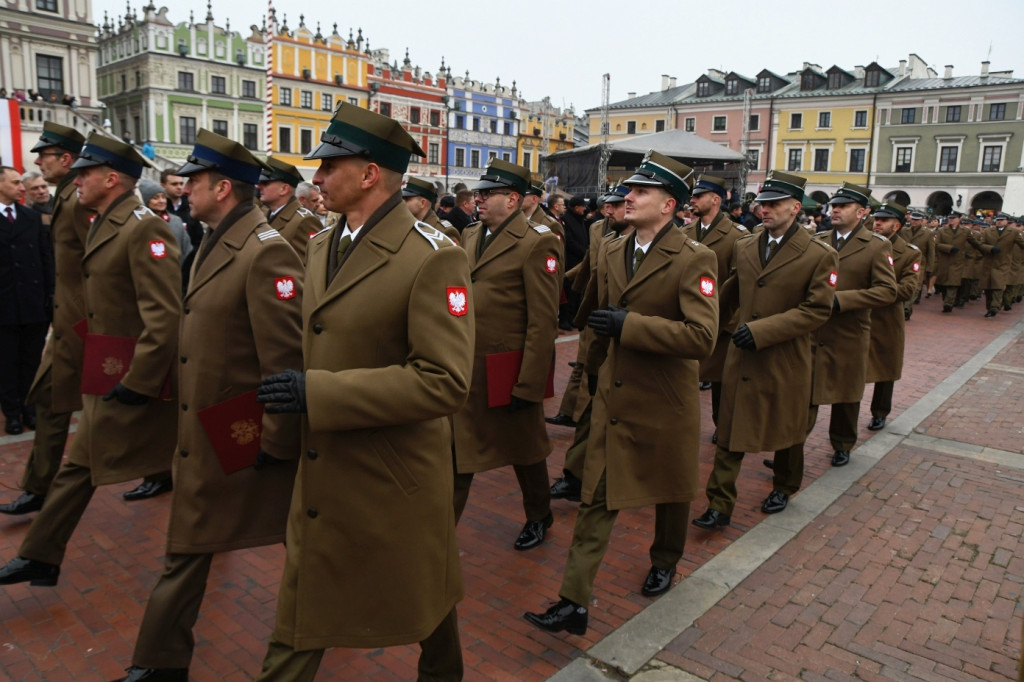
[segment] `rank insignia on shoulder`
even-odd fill
[[[689,242],[691,246],[696,247],[700,245],[697,241],[691,239]]]
[[[309,239],[313,239],[324,234],[329,232],[334,228],[334,224],[330,226],[326,226],[317,232],[311,233]]]
[[[744,226],[740,224],[735,224],[736,229],[742,232],[748,232],[747,228]]]
[[[155,216],[156,214],[146,206],[141,206],[133,211],[133,213],[137,219],[141,220],[148,216]]]
[[[537,233],[542,234],[546,233],[551,232],[551,229],[545,225],[536,224],[531,226]]]
[[[296,212],[304,217],[309,216],[315,216],[310,210],[300,206]]]
[[[915,245],[908,243],[908,246],[912,249],[916,251],[920,251],[920,249]]]
[[[435,251],[439,249],[441,244],[448,243],[454,245],[454,242],[443,233],[432,226],[426,223],[417,220],[414,224],[416,231],[420,233],[431,245]]]
[[[884,241],[888,242],[889,240],[884,236],[880,234],[872,232],[871,234],[875,237],[883,241]]]
[[[276,237],[280,237],[280,233],[274,228],[269,229],[257,234],[258,239],[263,242]]]

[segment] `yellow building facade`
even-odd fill
[[[535,184],[540,184],[543,180],[544,171],[542,159],[556,152],[573,148],[574,142],[575,113],[572,108],[563,110],[551,105],[549,97],[537,102],[526,102],[520,105],[520,115],[521,119],[517,144],[517,156],[519,163],[530,170]]]

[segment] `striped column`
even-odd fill
[[[268,156],[272,154],[273,148],[273,97],[274,37],[276,29],[276,18],[272,0],[268,0],[267,34],[266,39],[266,106],[265,115],[266,143],[265,150]]]

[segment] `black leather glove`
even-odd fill
[[[997,245],[993,245],[991,250],[991,254],[994,255],[999,255],[1002,251],[1001,247]]]
[[[283,463],[285,460],[280,459],[273,456],[269,453],[262,449],[261,448],[253,465],[253,469],[258,471],[264,468],[271,467]]]
[[[621,337],[624,321],[629,311],[614,306],[610,306],[605,310],[597,310],[591,313],[588,319],[587,323],[597,334],[618,339]]]
[[[148,401],[150,397],[134,391],[126,387],[121,383],[117,383],[107,394],[103,396],[102,400],[106,402],[115,399],[121,404],[133,406],[138,406],[145,405]]]
[[[307,413],[305,381],[305,373],[294,370],[285,370],[287,371],[264,378],[258,390],[257,401],[261,403],[267,403],[266,412],[271,414],[290,413]]]
[[[741,349],[752,350],[756,350],[756,344],[752,334],[747,325],[743,324],[732,334],[732,338],[734,345]]]
[[[520,398],[512,394],[510,403],[508,406],[508,412],[516,412],[529,407],[536,405],[536,402],[528,401]]]
[[[958,254],[960,251],[959,247],[953,246],[949,252],[950,255],[954,255]]]
[[[596,395],[598,386],[598,374],[588,374],[588,391],[590,396],[592,397]]]
[[[833,312],[839,312],[840,310],[840,305],[837,297],[834,297],[833,302],[833,307],[832,305]]]

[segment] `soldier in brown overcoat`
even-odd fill
[[[922,266],[926,272],[921,282],[928,283],[935,273],[936,262],[935,237],[934,232],[924,225],[925,215],[917,211],[912,211],[908,214],[909,228],[902,237],[908,242],[918,247],[923,257]],[[920,291],[918,291],[914,298],[907,302],[904,307],[909,315],[912,311],[912,306],[920,300]]]
[[[421,642],[420,679],[461,681],[463,669],[455,606],[462,594],[453,505],[451,435],[447,417],[461,407],[469,391],[474,331],[473,303],[467,254],[440,233],[417,222],[401,199],[401,182],[411,154],[425,155],[409,134],[392,119],[343,102],[310,157],[322,162],[312,181],[321,188],[327,208],[342,214],[337,225],[320,233],[309,245],[303,300],[303,372],[291,370],[265,379],[260,394],[269,411],[303,412],[302,452],[288,519],[286,564],[278,598],[277,619],[260,680],[313,680],[325,647],[373,648]]]
[[[71,128],[46,120],[40,139],[31,149],[38,154],[36,162],[45,180],[56,185],[50,228],[54,244],[55,270],[55,285],[51,334],[27,400],[35,405],[34,441],[21,482],[22,494],[11,503],[0,505],[0,513],[18,515],[40,510],[48,490],[60,466],[67,440],[72,413],[82,408],[80,387],[84,341],[74,327],[85,319],[83,296],[82,261],[92,211],[78,202],[74,180],[77,171],[71,169],[85,141],[84,135]]]
[[[598,374],[589,449],[584,470],[582,498],[559,594],[560,600],[543,613],[525,613],[526,620],[549,632],[585,633],[595,576],[604,556],[619,509],[656,505],[655,538],[650,549],[652,566],[640,590],[646,596],[656,596],[668,590],[685,546],[689,505],[699,492],[700,404],[697,379],[700,361],[712,352],[718,325],[717,271],[715,253],[686,237],[674,221],[675,207],[690,198],[693,170],[679,162],[651,150],[633,176],[624,183],[632,188],[626,199],[626,219],[636,228],[632,236],[615,239],[603,252],[596,274],[598,307],[587,320],[596,335],[584,366],[588,374]]]
[[[960,294],[967,264],[966,255],[967,241],[970,234],[969,229],[960,225],[962,214],[953,210],[949,217],[947,224],[938,229],[935,240],[936,262],[936,286],[941,290],[943,298],[943,313],[951,313],[954,305],[962,302]]]
[[[829,318],[833,303],[837,273],[836,251],[819,242],[797,222],[806,179],[773,170],[756,199],[762,206],[763,229],[736,241],[731,273],[722,287],[720,323],[734,318],[736,328],[729,341],[723,376],[723,394],[714,467],[706,486],[709,508],[692,523],[710,531],[729,524],[737,497],[736,485],[745,452],[775,451],[775,472],[772,491],[761,507],[767,513],[781,512],[800,487],[803,473],[803,446],[806,438],[807,410],[812,388],[812,333]]]
[[[923,274],[921,265],[922,255],[919,249],[902,238],[900,231],[907,210],[902,205],[886,201],[872,214],[874,232],[887,238],[891,242],[897,291],[896,300],[887,306],[873,309],[871,313],[870,344],[866,382],[874,384],[871,403],[871,419],[867,429],[879,430],[885,427],[887,416],[891,412],[894,383],[901,378],[905,343],[905,317],[903,304],[918,292]],[[942,266],[940,261],[938,273],[938,282],[942,282]]]
[[[167,223],[141,204],[133,190],[146,162],[132,146],[96,133],[92,134],[72,167],[80,170],[74,180],[80,203],[99,212],[89,230],[82,265],[87,326],[86,358],[92,343],[99,352],[96,367],[83,367],[83,373],[125,374],[106,395],[83,395],[83,414],[68,458],[54,480],[40,514],[34,520],[16,557],[0,570],[0,584],[30,581],[36,585],[56,585],[68,541],[97,487],[169,470],[175,441],[177,402],[167,398],[177,355],[177,331],[181,309],[181,275],[177,242]],[[106,355],[111,347],[102,345],[106,336],[137,339],[131,359]]]
[[[984,254],[981,266],[979,286],[984,291],[987,311],[985,317],[994,317],[1003,305],[1003,296],[1006,286],[1011,283],[1012,251],[1015,247],[1024,248],[1024,234],[1016,228],[1008,226],[1009,214],[1001,213],[996,216],[995,224],[984,229],[977,238],[973,235],[967,240]]]
[[[323,226],[316,214],[301,205],[295,194],[295,189],[304,180],[296,167],[272,156],[267,159],[266,165],[259,180],[259,198],[267,210],[267,220],[270,227],[278,231],[297,253],[301,262],[305,262],[307,245],[311,237],[322,230]]]
[[[173,469],[176,493],[172,496],[164,571],[151,592],[125,682],[148,680],[186,681],[194,647],[192,629],[200,609],[214,553],[283,542],[299,449],[299,416],[259,414],[255,396],[244,397],[258,387],[263,376],[301,365],[301,336],[302,264],[294,251],[252,203],[262,166],[241,144],[201,129],[189,160],[176,174],[189,179],[183,192],[188,196],[193,216],[211,226],[193,266],[180,332],[179,397],[182,404]],[[220,459],[231,455],[221,438],[240,445],[258,440],[256,462],[226,471]],[[244,407],[226,410],[220,404],[240,400]],[[219,412],[200,421],[199,412],[207,408]]]
[[[433,209],[437,199],[436,190],[432,183],[410,176],[402,190],[402,195],[407,207],[416,219],[421,221],[441,232],[457,245],[461,242],[461,236],[458,230],[449,222],[440,218]]]
[[[456,475],[454,504],[457,518],[462,516],[474,473],[512,465],[522,491],[526,521],[513,546],[521,551],[541,544],[552,521],[546,459],[552,448],[547,433],[542,404],[554,357],[559,292],[562,280],[561,242],[548,227],[530,223],[518,207],[529,186],[529,171],[523,167],[494,158],[474,190],[480,221],[464,229],[462,246],[468,253],[476,312],[476,336],[471,393],[465,405],[455,416]],[[495,378],[488,375],[487,357],[492,354],[522,351],[521,367],[510,380],[513,385],[509,404],[490,406],[488,386]]]

